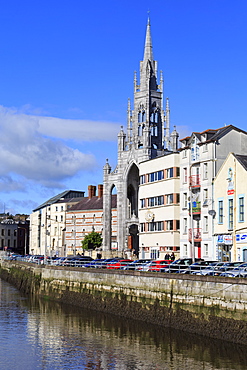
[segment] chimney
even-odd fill
[[[91,199],[92,197],[96,195],[96,186],[90,185],[88,187],[88,198]]]
[[[103,185],[102,184],[98,184],[98,198],[102,198],[103,196]]]

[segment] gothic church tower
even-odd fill
[[[153,59],[153,55],[150,25],[150,21],[148,19],[143,61],[140,62],[140,83],[138,84],[136,72],[134,78],[134,108],[132,111],[130,101],[128,101],[127,120],[127,133],[125,133],[122,126],[118,138],[118,163],[116,168],[112,171],[108,161],[104,167],[104,201],[103,210],[104,214],[103,237],[103,250],[110,251],[113,245],[121,252],[131,249],[138,252],[139,248],[138,231],[139,226],[138,213],[139,164],[150,159],[167,154],[171,150],[176,152],[177,148],[175,144],[170,145],[170,140],[169,117],[170,113],[169,106],[169,99],[166,100],[166,111],[163,110],[163,77],[161,72],[160,77],[160,83],[157,82],[157,62]],[[115,186],[117,194],[117,211],[118,223],[117,240],[112,239],[111,231],[112,227],[111,212],[111,194]]]

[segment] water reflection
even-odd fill
[[[142,322],[133,321],[83,309],[51,302],[21,296],[17,290],[5,282],[0,281],[0,293],[1,297],[0,318],[1,335],[0,340],[0,368],[8,370],[48,369],[125,370],[162,370],[189,369],[194,370],[225,369],[247,369],[246,347],[233,345],[228,343],[191,335],[179,331],[163,330],[159,327],[148,325]]]

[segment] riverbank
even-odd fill
[[[170,327],[215,338],[243,344],[247,344],[247,318],[246,314],[247,304],[247,281],[243,279],[220,278],[186,275],[171,275],[167,274],[109,270],[57,267],[53,266],[35,265],[13,261],[1,261],[0,272],[0,277],[13,284],[24,293],[37,295],[50,299],[129,318],[141,320],[166,327]]]

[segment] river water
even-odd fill
[[[146,324],[142,322],[123,319],[116,317],[75,307],[28,297],[22,295],[15,288],[4,281],[0,279],[0,370],[34,370],[38,369],[47,370],[69,369],[102,370],[165,370],[186,369],[190,370],[235,369],[247,369],[247,346],[238,346],[223,341],[208,339],[173,330],[163,330],[159,327]]]

